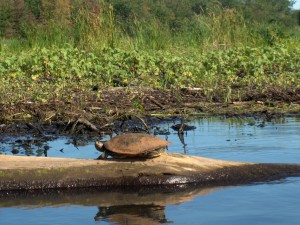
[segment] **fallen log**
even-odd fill
[[[278,164],[256,163],[248,163],[225,161],[192,156],[188,156],[180,154],[163,154],[162,156],[152,159],[111,159],[103,160],[81,159],[52,158],[0,155],[0,191],[64,188],[103,187],[146,186],[189,184],[198,184],[202,186],[219,185],[234,185],[275,180],[290,176],[300,176],[300,164]]]

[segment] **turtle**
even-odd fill
[[[95,146],[97,150],[103,152],[97,159],[106,159],[109,155],[115,158],[129,158],[133,157],[146,158],[152,158],[160,156],[161,154],[165,152],[165,147],[172,143],[155,136],[143,133],[126,133],[119,135],[104,143],[97,141],[95,142]]]

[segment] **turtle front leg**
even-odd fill
[[[107,158],[108,156],[108,155],[107,151],[103,151],[103,153],[96,159],[102,160]]]

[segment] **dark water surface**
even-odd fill
[[[17,196],[11,195],[0,200],[0,225],[33,224],[136,224],[235,224],[300,224],[300,177],[290,177],[285,179],[273,182],[231,187],[214,187],[200,188],[188,186],[183,186],[161,189],[155,189],[145,188],[137,190],[77,190],[76,193],[68,191],[22,194]],[[168,149],[169,152],[174,152],[226,160],[281,163],[300,163],[300,118],[290,117],[266,122],[250,118],[245,119],[229,118],[200,118],[188,124],[197,126],[196,130],[186,132],[184,136],[184,145],[180,140],[176,132],[169,128],[171,135],[160,135],[173,143]],[[51,147],[48,152],[48,156],[62,157],[95,158],[100,154],[94,149],[92,141],[88,146],[76,147],[71,144],[65,145],[66,139],[62,138],[48,143]],[[173,124],[160,124],[160,130],[167,129]],[[2,144],[2,152],[9,153],[10,151],[5,152]]]

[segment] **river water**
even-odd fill
[[[226,187],[205,187],[181,186],[154,188],[142,187],[138,189],[115,190],[95,189],[91,190],[61,191],[22,193],[17,196],[11,196],[0,199],[0,224],[6,225],[31,224],[125,224],[226,224],[300,224],[300,177],[290,177],[281,180],[265,183],[258,183],[249,185]],[[170,131],[170,135],[158,135],[171,141],[172,145],[168,147],[168,152],[173,152],[219,159],[239,161],[282,163],[300,163],[300,118],[290,117],[275,119],[269,122],[253,118],[204,117],[195,119],[187,124],[196,126],[195,130],[187,131],[180,140],[176,132],[169,128],[174,122],[159,124],[160,130]],[[72,145],[70,139],[61,138],[49,143],[48,156],[86,158],[96,158],[100,153],[94,149],[92,142],[82,147]],[[3,148],[9,148],[2,143],[2,152],[10,154],[10,151],[5,152]]]

